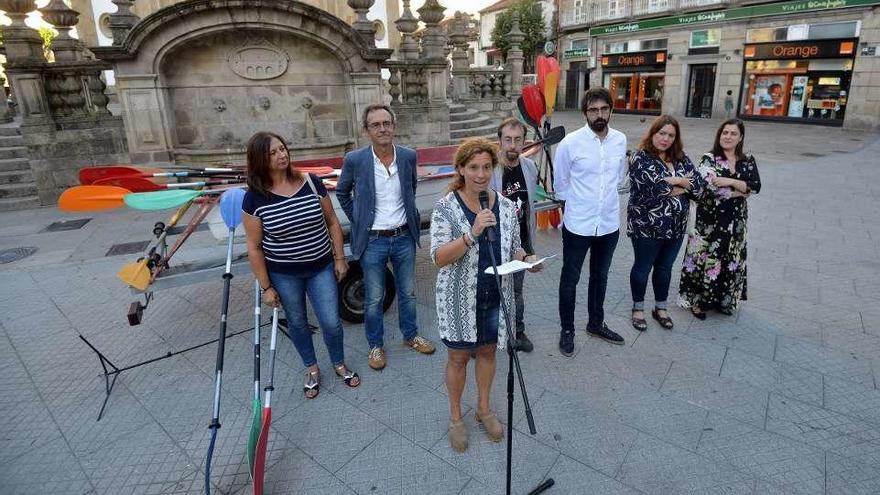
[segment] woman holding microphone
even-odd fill
[[[515,204],[489,188],[493,170],[498,164],[497,150],[493,143],[484,139],[470,139],[461,144],[454,158],[455,176],[446,195],[438,201],[433,211],[431,227],[431,257],[438,268],[436,301],[439,334],[448,351],[445,380],[449,396],[450,412],[449,441],[455,451],[464,452],[468,445],[468,435],[462,413],[461,398],[465,385],[467,365],[473,352],[476,356],[475,373],[479,401],[474,415],[476,422],[482,423],[490,440],[497,442],[503,438],[503,426],[490,408],[489,399],[495,372],[495,348],[505,349],[508,329],[508,320],[501,313],[501,297],[505,298],[506,307],[513,308],[513,292],[512,277],[502,279],[500,294],[494,276],[484,273],[491,265],[491,249],[499,265],[514,260],[533,262],[537,260],[536,255],[527,256],[521,245]],[[495,229],[496,239],[491,241],[486,229]],[[481,193],[488,196],[487,205],[481,205]],[[543,265],[537,265],[529,271],[538,272]]]

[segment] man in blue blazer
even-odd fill
[[[373,144],[346,154],[336,189],[336,196],[351,224],[350,233],[352,257],[360,262],[364,274],[365,296],[365,327],[367,340],[370,347],[368,362],[371,368],[379,370],[385,367],[383,303],[385,291],[385,269],[388,262],[392,264],[398,296],[399,322],[405,345],[421,353],[430,354],[436,350],[433,343],[418,335],[415,290],[415,251],[420,237],[420,218],[415,202],[417,182],[416,151],[393,144],[395,117],[389,105],[369,105],[363,112],[362,126]]]

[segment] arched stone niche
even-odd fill
[[[357,117],[364,106],[381,101],[380,64],[390,56],[391,50],[378,49],[363,42],[359,34],[341,20],[311,6],[294,1],[192,0],[169,6],[143,19],[131,30],[121,46],[95,48],[98,57],[114,62],[117,84],[132,160],[136,163],[159,163],[171,161],[209,163],[242,162],[244,147],[249,137],[258,130],[273,130],[288,139],[297,158],[338,154],[361,143]]]

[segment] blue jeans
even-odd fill
[[[581,270],[588,251],[590,250],[588,294],[588,330],[599,330],[604,322],[604,303],[609,269],[619,236],[619,231],[600,236],[582,236],[571,232],[563,227],[563,265],[559,285],[559,312],[562,331],[573,332],[577,285],[580,279]]]
[[[307,292],[319,324],[324,341],[334,366],[344,363],[343,330],[338,310],[338,291],[333,262],[308,274],[299,275],[273,272],[269,273],[270,280],[278,293],[288,321],[288,331],[305,367],[310,367],[317,363],[311,332],[308,327],[305,296]]]
[[[667,306],[668,291],[671,279],[672,267],[684,238],[668,239],[659,239],[631,237],[634,254],[634,262],[630,274],[630,281],[633,304],[633,310],[638,311],[644,310],[644,300],[648,278],[653,268],[652,283],[655,300],[655,308],[665,310]]]
[[[415,243],[408,233],[390,237],[371,235],[361,259],[365,289],[365,325],[366,337],[370,348],[384,347],[384,311],[383,304],[385,292],[385,270],[389,260],[392,265],[397,293],[400,329],[405,340],[410,340],[418,336],[418,326],[416,312],[415,281]]]

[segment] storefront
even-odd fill
[[[844,39],[745,44],[743,52],[744,66],[739,114],[745,118],[775,120],[800,121],[833,125],[843,125],[858,42],[857,38]]]
[[[666,50],[624,53],[602,56],[601,61],[603,76],[603,86],[609,89],[612,95],[614,112],[660,115],[663,97],[666,61]]]
[[[565,72],[565,90],[564,109],[579,109],[581,96],[589,88],[590,62],[591,53],[589,48],[578,48],[564,51],[562,54],[562,60],[569,63]]]

